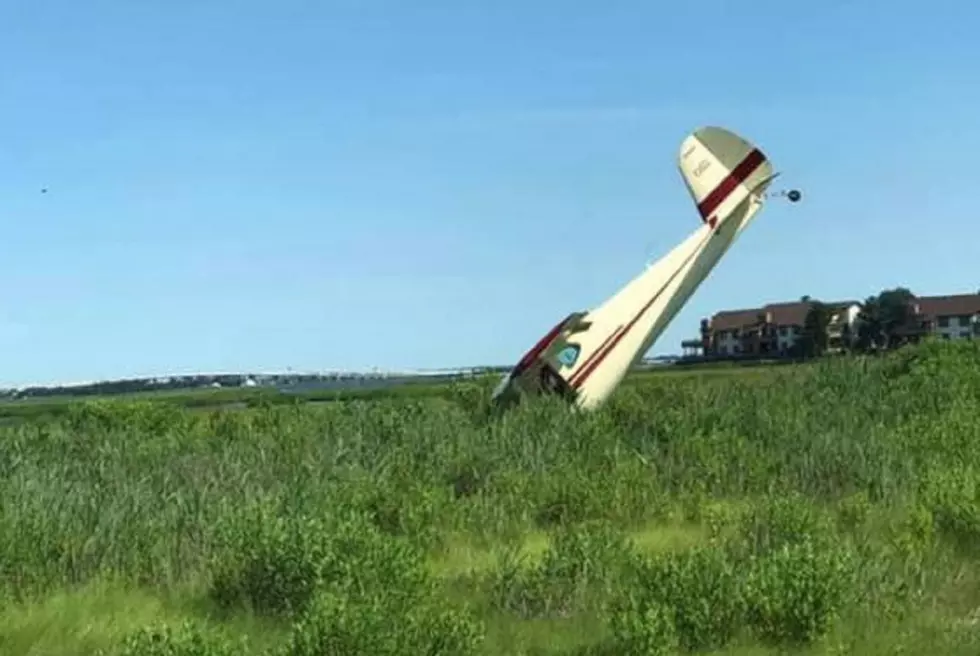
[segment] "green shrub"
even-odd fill
[[[923,477],[922,488],[922,500],[933,516],[936,529],[960,549],[969,553],[980,552],[980,475],[973,465],[961,466],[931,470]]]
[[[321,593],[294,628],[287,645],[282,651],[282,656],[324,656],[328,655],[361,656],[392,656],[404,654],[429,654],[433,656],[464,656],[477,653],[484,638],[484,627],[466,611],[441,606],[431,599],[420,599],[408,606],[395,602],[385,595],[383,590],[376,590],[374,594],[350,598],[331,592]]]
[[[176,629],[167,625],[154,625],[136,631],[124,638],[117,656],[238,656],[243,653],[247,644],[243,639],[236,642],[217,634],[210,633],[190,622],[185,622]]]
[[[409,541],[384,534],[362,520],[348,520],[339,526],[331,540],[332,548],[330,556],[322,570],[322,589],[334,592],[350,599],[384,597],[389,608],[411,608],[416,602],[430,598],[434,593],[436,582],[432,577],[425,553]]]
[[[243,604],[259,614],[296,616],[306,609],[318,590],[330,588],[344,595],[362,595],[381,590],[392,600],[405,600],[408,604],[431,586],[423,553],[409,542],[383,534],[367,519],[358,515],[335,517],[329,520],[298,515],[284,517],[273,515],[267,509],[241,514],[229,525],[225,548],[216,559],[211,588],[211,597],[225,608]]]
[[[768,496],[755,504],[741,517],[739,529],[728,545],[737,553],[744,555],[763,555],[777,551],[784,547],[809,541],[819,544],[832,544],[836,538],[830,517],[801,495],[793,493]]]
[[[158,437],[172,431],[178,431],[192,423],[188,415],[177,403],[139,400],[133,401],[95,399],[70,404],[64,421],[73,431],[80,432],[122,431],[144,433]]]
[[[659,603],[630,598],[627,602],[610,615],[608,620],[611,638],[600,645],[602,652],[610,654],[629,654],[639,656],[665,656],[676,653],[680,645],[675,624],[674,615],[671,609]]]
[[[785,543],[770,553],[754,562],[745,584],[748,622],[757,634],[765,640],[780,643],[808,643],[817,640],[828,632],[833,622],[849,600],[854,581],[854,564],[851,553],[845,549],[821,547],[808,540],[795,543]]]
[[[318,518],[274,516],[266,508],[234,517],[233,521],[222,527],[224,548],[215,559],[210,596],[223,608],[245,605],[260,614],[292,616],[304,611],[322,581],[327,563],[334,554],[330,525]]]
[[[899,517],[898,521],[892,523],[889,535],[892,545],[901,557],[907,560],[919,561],[927,554],[933,551],[936,546],[937,537],[936,520],[932,510],[922,503],[914,503]]]
[[[703,546],[684,551],[664,554],[648,560],[639,570],[637,582],[642,608],[662,607],[671,610],[679,642],[685,649],[694,650],[723,647],[734,637],[742,624],[744,615],[744,603],[738,564],[731,560],[725,550],[713,546]]]
[[[421,547],[432,548],[439,546],[440,537],[439,522],[448,507],[449,496],[447,491],[424,486],[412,481],[385,481],[371,480],[363,477],[353,480],[345,480],[343,490],[337,495],[336,502],[360,513],[369,518],[373,525],[382,532],[391,536],[407,538]]]
[[[494,571],[492,593],[496,606],[524,617],[559,617],[586,610],[599,608],[613,597],[619,589],[628,584],[635,570],[637,557],[623,533],[602,522],[593,522],[560,528],[553,536],[553,541],[538,564],[527,568],[514,552],[508,552]]]

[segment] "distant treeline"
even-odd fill
[[[136,378],[96,382],[88,384],[57,386],[34,386],[16,390],[0,391],[0,398],[24,399],[28,398],[104,396],[199,389],[214,387],[226,388],[257,387],[287,389],[293,387],[305,388],[328,387],[355,387],[382,382],[397,383],[420,382],[443,382],[458,378],[505,371],[509,367],[480,367],[461,373],[448,372],[436,375],[390,375],[354,373],[346,374],[209,374],[176,376],[157,378]]]
[[[209,386],[216,382],[222,386],[241,386],[248,377],[243,375],[216,375],[212,376],[198,376],[176,377],[168,379],[127,379],[97,382],[88,384],[63,386],[42,386],[28,387],[17,391],[17,397],[84,396],[122,394],[158,390],[171,390]]]

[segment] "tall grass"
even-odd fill
[[[484,413],[489,384],[461,385],[441,396],[266,407],[203,414],[160,403],[97,402],[78,405],[58,421],[0,427],[0,622],[54,597],[103,585],[183,602],[143,628],[85,643],[112,653],[208,654],[249,652],[286,654],[657,653],[704,650],[890,651],[898,646],[978,653],[980,637],[969,618],[980,600],[976,565],[980,528],[980,342],[926,345],[881,358],[828,360],[812,367],[774,369],[765,376],[653,377],[623,388],[602,411],[578,416],[556,401],[541,400],[494,420]],[[21,625],[20,633],[0,631],[0,645],[26,649],[44,640]],[[662,546],[669,530],[689,536],[678,545]],[[64,643],[52,653],[95,653]],[[239,644],[243,634],[272,644]]]

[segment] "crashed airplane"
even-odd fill
[[[767,189],[777,175],[767,157],[753,144],[722,127],[705,127],[695,130],[680,145],[678,168],[701,217],[702,225],[664,257],[655,262],[594,310],[571,313],[535,344],[493,391],[492,402],[495,407],[509,407],[527,395],[556,394],[581,410],[593,409],[604,403],[616,389],[632,366],[645,354],[746,227],[759,212],[768,196]],[[793,190],[782,194],[794,203],[800,199],[800,192]]]

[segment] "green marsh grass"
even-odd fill
[[[459,384],[432,394],[342,400],[328,404],[262,404],[243,410],[193,411],[172,403],[138,400],[74,403],[56,418],[0,427],[0,654],[248,654],[308,656],[323,654],[807,654],[980,653],[980,342],[929,344],[877,358],[839,358],[799,367],[755,368],[744,374],[637,375],[599,412],[578,416],[552,399],[531,403],[495,420],[485,415],[491,380]]]

